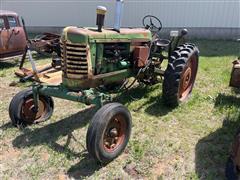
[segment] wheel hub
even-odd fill
[[[186,65],[185,69],[182,74],[181,77],[179,89],[179,97],[182,101],[183,100],[188,96],[192,89],[194,81],[196,76],[197,68],[196,60],[193,55],[188,61]]]
[[[112,138],[113,136],[113,138],[118,136],[118,130],[116,128],[112,128],[109,133]]]
[[[191,78],[191,73],[192,75],[191,70],[191,69],[189,66],[184,73],[183,78],[183,82],[182,80],[183,84],[182,85],[184,90],[186,90],[189,85]]]
[[[125,135],[124,136],[124,131],[126,126],[125,121],[122,116],[117,115],[119,116],[117,116],[111,120],[107,127],[105,132],[103,141],[104,143],[104,149],[109,152],[112,152],[118,148],[122,143],[124,139]]]
[[[30,123],[32,123],[36,120],[38,119],[44,114],[45,110],[45,106],[43,102],[44,101],[39,100],[38,103],[38,107],[37,111],[36,108],[34,106],[34,101],[31,97],[30,99],[27,99],[24,103],[22,109],[22,114],[26,121]]]

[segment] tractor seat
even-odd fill
[[[170,43],[170,40],[164,39],[156,39],[155,41],[155,45],[162,48],[166,48]]]

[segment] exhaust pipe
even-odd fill
[[[116,6],[115,15],[114,30],[117,30],[115,31],[120,32],[121,25],[123,12],[124,0],[116,0]]]
[[[98,32],[102,32],[102,27],[104,26],[104,22],[106,11],[107,13],[107,8],[103,6],[98,6],[96,12],[97,10],[97,17],[96,24],[98,27]]]

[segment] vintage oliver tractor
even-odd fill
[[[162,27],[162,23],[158,18],[149,15],[143,18],[143,22],[144,28],[118,28],[121,20],[119,13],[119,5],[117,5],[117,21],[113,29],[102,28],[106,11],[105,7],[98,7],[97,12],[97,22],[98,28],[90,28],[68,27],[64,29],[60,40],[61,46],[62,76],[62,84],[57,86],[34,83],[31,89],[24,90],[15,95],[10,104],[9,110],[11,121],[14,126],[24,126],[44,121],[50,118],[53,112],[54,105],[52,97],[60,98],[83,103],[87,105],[96,105],[99,109],[94,116],[91,121],[88,129],[86,141],[88,151],[95,159],[103,163],[108,163],[119,155],[125,148],[129,140],[131,132],[132,120],[129,110],[120,103],[111,102],[110,92],[117,86],[118,91],[124,90],[132,85],[136,81],[149,85],[157,83],[157,76],[163,77],[163,99],[166,104],[174,107],[187,100],[193,88],[198,68],[198,48],[193,44],[187,43],[181,44],[188,30],[176,31],[172,31],[170,40],[160,39],[158,35]],[[165,71],[161,69],[162,60],[167,60],[168,64]],[[133,77],[135,80],[130,85],[126,83],[126,79]]]

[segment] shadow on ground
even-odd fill
[[[159,93],[159,96],[151,96],[151,94],[149,94],[157,89],[158,89],[159,92],[161,92],[161,89],[158,83],[157,85],[153,86],[138,86],[130,89],[126,92],[121,94],[115,98],[115,101],[119,102],[125,105],[127,105],[134,101],[137,101],[143,98],[146,98],[146,101],[142,104],[136,105],[133,110],[135,112],[137,112],[143,109],[144,109],[144,111],[150,115],[155,116],[163,116],[167,114],[173,110],[173,108],[169,107],[163,102],[162,95],[163,94]]]
[[[84,144],[82,145],[84,150],[81,152],[76,152],[68,147],[72,138],[76,140],[72,133],[76,129],[86,126],[86,125],[92,117],[97,110],[94,108],[87,108],[71,116],[58,121],[39,128],[35,129],[26,128],[22,130],[22,134],[17,137],[12,141],[13,147],[18,148],[24,148],[41,145],[48,145],[52,149],[57,152],[62,153],[69,159],[74,158],[80,159],[80,162],[72,166],[67,172],[69,176],[78,179],[83,177],[90,176],[95,172],[99,170],[103,165],[98,163],[92,158],[91,158],[86,149]],[[114,101],[119,102],[125,105],[129,104],[132,101],[146,97],[147,101],[142,105],[133,110],[137,111],[143,109],[148,113],[157,116],[166,115],[171,109],[166,107],[163,103],[161,97],[151,97],[150,92],[152,92],[155,88],[159,88],[159,86],[148,87],[139,87],[131,89],[127,92],[121,94],[114,99]],[[58,144],[57,141],[61,136],[67,136],[66,144],[62,145]],[[0,127],[3,129],[11,128],[11,124],[8,123]]]
[[[103,167],[103,165],[102,165],[97,162],[92,158],[90,156],[86,151],[84,154],[82,154],[83,157],[81,161],[75,165],[70,168],[67,173],[68,173],[68,176],[75,179],[81,179],[83,177],[91,176],[93,173],[97,171]]]
[[[14,147],[19,148],[24,148],[32,146],[36,146],[44,144],[48,145],[51,148],[56,151],[64,154],[68,158],[77,158],[81,159],[79,163],[71,167],[68,171],[69,176],[74,177],[76,180],[82,177],[89,176],[102,167],[101,165],[97,164],[95,160],[91,158],[85,148],[85,144],[81,146],[83,146],[85,150],[79,153],[72,151],[68,146],[70,142],[75,137],[71,134],[74,130],[85,126],[89,121],[96,110],[95,108],[87,108],[71,116],[48,125],[34,130],[27,128],[23,130],[23,134],[15,138],[12,143]],[[56,142],[60,136],[67,136],[67,140],[64,146],[61,145]],[[7,124],[1,127],[3,129],[10,126]]]
[[[229,153],[230,146],[234,139],[234,135],[235,135],[240,126],[240,110],[234,114],[227,114],[223,122],[222,127],[203,138],[199,140],[195,148],[195,169],[197,174],[200,179],[225,179],[225,167]],[[215,104],[215,108],[226,108],[231,106],[235,106],[236,108],[240,108],[240,98],[223,94],[219,94],[216,99]]]
[[[9,60],[7,63],[7,61],[3,61],[1,62],[0,60],[0,71],[2,69],[6,69],[14,67],[17,67],[18,62],[17,64],[17,62],[13,60]]]

